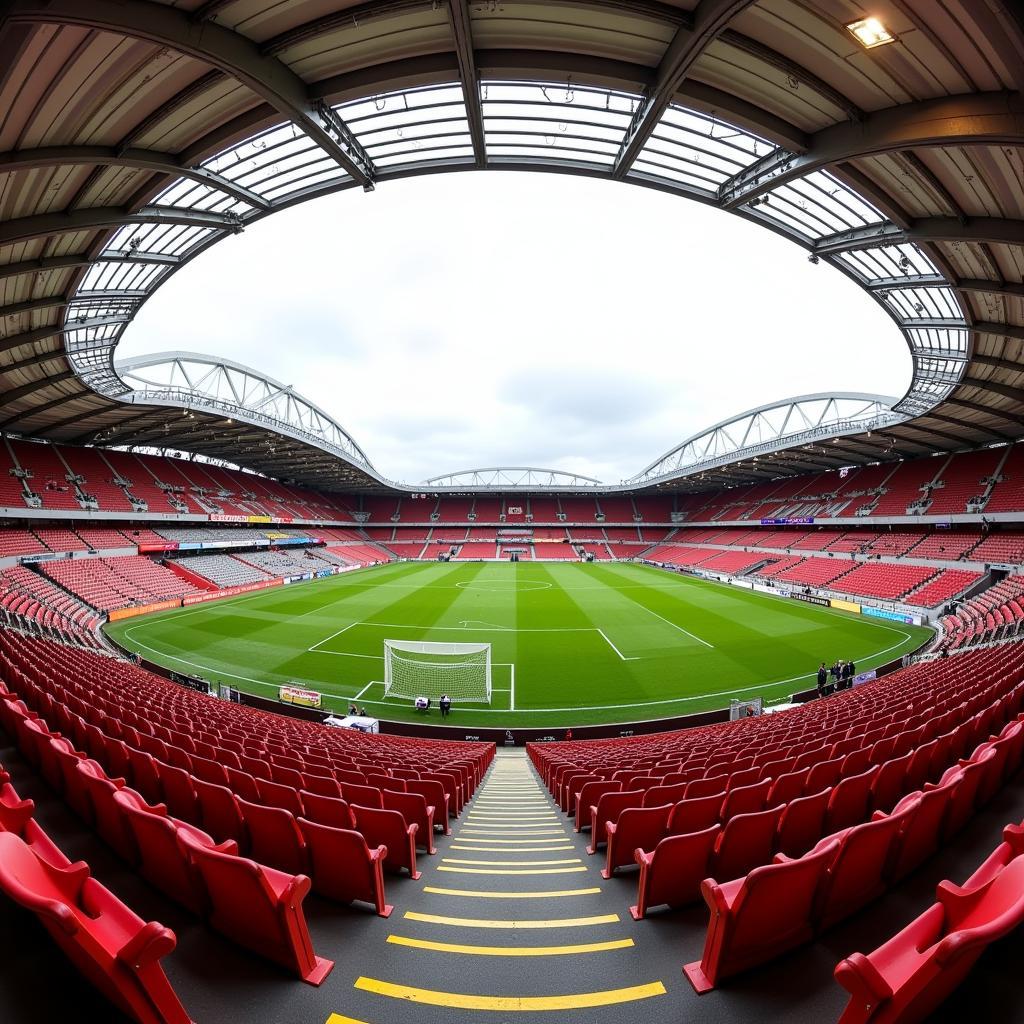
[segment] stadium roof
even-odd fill
[[[697,3],[598,0],[379,0],[357,5],[338,0],[0,0],[0,431],[76,443],[143,444],[208,453],[258,470],[323,486],[380,488],[386,484],[338,424],[292,394],[294,421],[236,404],[234,416],[184,395],[148,401],[113,369],[116,344],[143,301],[179,267],[254,220],[316,196],[409,175],[485,168],[546,170],[623,180],[718,206],[786,236],[856,280],[896,321],[913,355],[913,380],[883,429],[838,430],[831,463],[801,441],[753,456],[746,446],[721,456],[713,478],[680,453],[696,451],[691,438],[636,480],[689,489],[833,464],[864,462],[1015,440],[1024,433],[1024,15],[1001,0],[949,0],[941,8],[902,0],[878,0],[866,45],[852,31],[865,12],[848,0],[701,0]],[[282,391],[255,372],[223,363],[214,376],[239,374]],[[642,269],[627,301],[645,302]],[[169,419],[167,402],[194,410]],[[811,398],[781,404],[809,410]]]

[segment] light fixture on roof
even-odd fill
[[[867,49],[894,42],[896,37],[888,30],[878,18],[868,17],[850,23],[846,25],[847,30]]]

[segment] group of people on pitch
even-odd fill
[[[846,661],[836,660],[829,669],[823,661],[817,672],[817,689],[819,698],[827,696],[837,691],[851,688],[856,674],[856,667],[854,661]]]

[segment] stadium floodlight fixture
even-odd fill
[[[894,34],[890,32],[877,17],[867,17],[847,24],[846,28],[861,44],[866,50],[894,42],[896,38]]]
[[[818,265],[820,261],[820,257],[815,253],[811,253],[808,257],[808,262],[813,265]]]

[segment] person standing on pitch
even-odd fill
[[[828,680],[828,671],[824,662],[822,662],[817,672],[817,687],[819,698],[825,696],[825,690]]]
[[[443,718],[448,716],[451,706],[451,698],[446,694],[442,694],[439,700],[439,705],[442,717]]]

